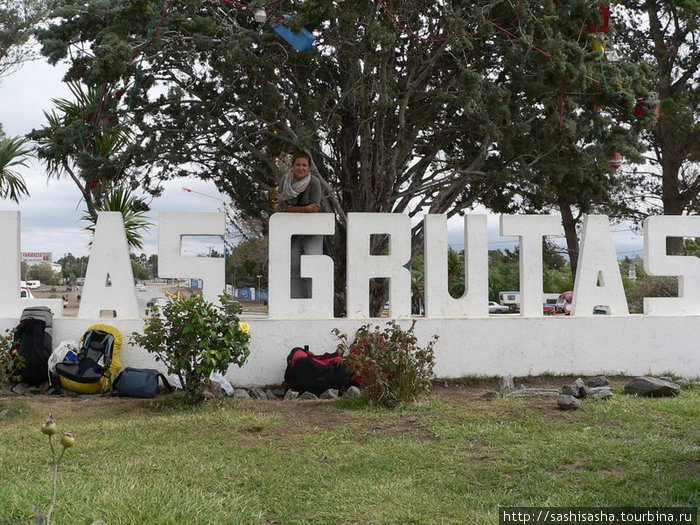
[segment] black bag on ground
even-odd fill
[[[158,379],[160,378],[164,385],[168,390],[172,389],[165,376],[154,369],[141,369],[126,367],[117,377],[114,382],[117,391],[120,396],[143,398],[153,398],[158,392]]]
[[[22,312],[19,323],[15,330],[11,352],[17,354],[23,358],[23,367],[18,371],[22,381],[32,385],[40,385],[49,380],[48,369],[48,361],[52,351],[52,329],[53,315],[50,309],[45,306],[26,307]]]
[[[293,348],[287,358],[287,366],[284,377],[284,387],[301,392],[310,392],[318,396],[328,389],[336,389],[342,392],[349,387],[349,378],[346,369],[342,363],[343,356],[336,353],[327,353],[320,355],[316,355],[309,351],[308,346]]]

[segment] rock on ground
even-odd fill
[[[354,386],[350,386],[344,394],[344,397],[349,398],[358,398],[362,396],[361,391],[358,387]]]
[[[284,396],[284,400],[294,400],[298,398],[299,396],[299,392],[290,389],[289,391],[288,389]]]
[[[600,387],[594,387],[590,388],[590,392],[589,397],[596,399],[603,399],[608,398],[613,396],[612,387],[608,386],[602,386]]]
[[[579,399],[587,397],[590,393],[590,388],[586,386],[582,379],[578,378],[572,383],[563,387],[561,393],[565,395],[569,395]]]
[[[251,398],[249,394],[245,389],[237,388],[235,389],[234,390],[233,396],[234,398],[245,399],[251,399]]]
[[[303,392],[302,394],[298,396],[297,400],[317,400],[320,398],[314,394],[310,392]]]
[[[320,395],[320,399],[336,399],[338,398],[340,394],[339,390],[335,389],[329,389],[325,391]]]
[[[563,410],[574,410],[582,408],[582,403],[580,400],[573,396],[565,394],[562,394],[557,396],[556,400],[559,407]]]
[[[555,389],[529,388],[519,388],[506,394],[507,397],[554,397],[559,395],[559,391]]]
[[[634,394],[651,397],[669,397],[678,395],[680,392],[680,386],[675,383],[652,377],[645,376],[641,376],[633,379],[624,387],[625,391],[631,394]]]
[[[499,380],[498,391],[501,392],[505,390],[512,390],[515,388],[513,376],[509,375],[500,378]]]
[[[610,383],[606,376],[596,376],[589,378],[584,381],[585,385],[592,388],[610,386]]]
[[[267,400],[268,396],[264,389],[257,387],[255,387],[248,390],[248,394],[251,399],[260,400]]]

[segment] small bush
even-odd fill
[[[132,332],[129,342],[140,346],[155,355],[156,360],[163,362],[168,368],[168,373],[177,375],[184,389],[186,402],[190,404],[200,403],[203,399],[204,389],[212,371],[224,374],[232,363],[242,367],[249,354],[249,325],[239,322],[240,307],[237,303],[228,301],[228,295],[221,296],[221,307],[206,302],[200,294],[193,294],[188,297],[178,298],[170,294],[168,303],[161,308],[155,306],[151,307],[142,333]]]
[[[347,354],[344,362],[351,376],[362,384],[363,394],[375,403],[391,407],[402,401],[411,401],[430,392],[434,366],[434,356],[433,347],[439,337],[435,334],[424,348],[419,347],[414,331],[415,320],[407,331],[391,320],[382,331],[378,325],[372,330],[369,325],[364,325],[357,330],[353,341],[350,343],[346,334],[342,334],[336,329],[332,332],[341,340],[337,351]]]
[[[7,330],[5,335],[0,336],[0,389],[9,381],[16,381],[20,379],[19,370],[24,366],[23,359],[17,352],[12,350],[13,335],[10,330]]]

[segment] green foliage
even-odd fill
[[[118,98],[115,91],[109,91],[104,87],[87,87],[79,82],[73,81],[67,84],[74,98],[68,99],[53,99],[54,110],[44,112],[46,123],[43,127],[30,133],[29,137],[37,142],[37,157],[46,164],[49,175],[58,178],[67,173],[78,188],[85,202],[87,214],[95,221],[98,211],[122,211],[127,203],[136,215],[148,209],[143,201],[132,196],[129,188],[137,187],[141,182],[127,170],[132,166],[128,159],[119,159],[117,154],[125,149],[131,140],[131,128],[120,123],[116,110]],[[136,217],[140,223],[136,229],[146,227],[142,217]]]
[[[631,280],[628,278],[623,278],[628,305],[630,312],[640,313],[644,312],[643,304],[646,297],[678,297],[678,278],[674,277],[641,275],[635,280]]]
[[[36,54],[29,41],[35,28],[44,18],[48,10],[48,3],[44,0],[4,0],[0,5],[0,78],[8,75],[19,69],[23,63],[35,58]]]
[[[226,281],[235,287],[246,286],[258,286],[258,275],[261,275],[261,284],[264,285],[267,281],[268,238],[262,239],[253,239],[245,241],[235,246],[229,255],[226,260]]]
[[[127,241],[130,248],[139,249],[143,248],[142,241],[144,232],[150,229],[151,223],[146,219],[147,206],[127,188],[121,187],[110,190],[104,197],[102,203],[95,206],[95,211],[98,213],[102,211],[113,212],[118,212],[122,214]],[[89,231],[94,235],[95,228],[97,221],[97,216],[93,214],[87,214],[81,218],[89,224],[85,229]]]
[[[224,373],[232,363],[242,367],[248,357],[249,327],[246,323],[239,322],[240,307],[236,303],[228,301],[228,296],[221,295],[221,308],[205,301],[201,294],[193,294],[185,298],[170,296],[166,305],[161,308],[155,306],[151,307],[142,333],[133,332],[130,337],[130,342],[145,349],[168,367],[168,372],[177,375],[184,389],[186,402],[190,404],[200,403],[203,399],[203,390],[212,372]]]
[[[56,261],[56,262],[62,266],[62,276],[65,278],[69,278],[72,276],[71,282],[74,282],[76,277],[84,277],[87,269],[89,258],[86,256],[75,257],[72,253],[68,253]]]
[[[40,263],[42,264],[33,264],[28,266],[26,274],[28,279],[41,281],[43,283],[52,285],[59,284],[61,276],[55,273],[49,264]]]
[[[137,257],[134,253],[130,254],[132,270],[135,281],[144,281],[153,278],[153,268],[149,265],[147,260],[145,254],[141,253],[141,257]]]
[[[23,359],[18,353],[12,351],[13,334],[11,330],[7,330],[5,334],[0,336],[0,389],[9,381],[15,381],[19,379],[19,370],[24,366]]]
[[[641,3],[634,0],[621,0],[618,7],[618,30],[615,36],[615,45],[619,52],[641,63],[646,61],[651,65],[644,93],[637,95],[646,98],[648,93],[654,93],[654,99],[661,102],[659,118],[642,136],[649,145],[649,157],[641,175],[647,175],[644,181],[644,212],[654,214],[680,215],[700,212],[700,91],[698,87],[698,71],[700,67],[700,55],[697,50],[700,33],[700,13],[695,0],[669,2],[656,0]],[[680,239],[669,240],[670,253],[679,254],[683,251]]]
[[[499,301],[499,291],[516,291],[520,289],[519,278],[519,257],[517,249],[512,252],[506,249],[502,251],[498,250],[489,250],[489,300],[495,301]]]
[[[435,335],[425,347],[420,347],[414,332],[416,322],[414,320],[409,329],[405,330],[394,321],[389,321],[383,330],[378,326],[371,330],[369,325],[364,325],[356,331],[354,339],[351,344],[347,336],[334,328],[333,332],[340,341],[337,352],[348,353],[343,360],[350,374],[362,383],[363,395],[375,403],[390,407],[395,406],[397,402],[412,401],[418,397],[429,393],[433,376],[434,360],[433,347],[439,337]]]
[[[0,198],[8,198],[16,202],[23,196],[28,196],[29,194],[22,176],[13,168],[18,167],[27,167],[27,158],[32,149],[26,146],[29,141],[21,137],[9,138],[0,134]]]

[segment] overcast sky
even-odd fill
[[[22,200],[19,206],[7,200],[0,200],[0,210],[20,210],[22,229],[21,251],[38,252],[52,252],[54,262],[69,252],[76,256],[88,254],[89,237],[80,220],[85,211],[79,191],[68,177],[48,180],[43,164],[32,158],[28,168],[18,170],[24,176],[31,196]],[[23,135],[45,123],[43,111],[52,109],[52,98],[71,98],[69,91],[61,81],[63,69],[50,66],[41,60],[25,65],[20,71],[0,80],[0,119],[7,136]],[[166,190],[162,196],[152,201],[149,215],[154,225],[145,237],[143,252],[149,255],[157,252],[157,213],[163,211],[213,212],[221,207],[221,201],[182,191],[183,186],[228,200],[220,194],[213,183],[194,179],[180,179],[164,183]],[[612,227],[618,257],[641,255],[642,240],[626,226]],[[514,238],[503,238],[498,235],[498,217],[489,216],[489,249],[513,248]],[[454,248],[461,249],[463,241],[460,220],[452,220],[449,238]],[[208,245],[219,249],[220,244],[200,239],[182,249],[186,252],[204,250]]]

